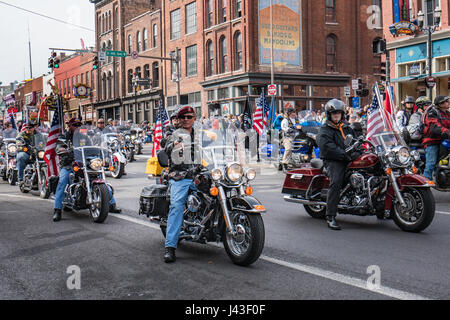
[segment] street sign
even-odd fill
[[[426,84],[428,88],[433,88],[436,84],[436,79],[433,77],[430,76],[426,78]]]
[[[272,84],[268,86],[268,95],[273,96],[275,96],[277,93],[277,89],[275,84]]]
[[[117,57],[121,57],[123,58],[127,56],[127,55],[126,51],[114,51],[108,50],[110,51],[106,51],[106,56]]]
[[[358,79],[353,79],[352,82],[352,89],[354,90],[358,90],[359,88],[359,83]]]
[[[133,51],[131,54],[132,59],[137,59],[138,57],[139,56],[137,51]]]
[[[352,100],[352,108],[357,109],[361,108],[360,107],[360,98],[358,97],[353,97]]]
[[[99,51],[98,54],[98,58],[100,62],[106,62],[106,52],[104,51]]]
[[[351,88],[349,86],[345,86],[347,87],[344,87],[344,96],[346,97],[350,97],[351,95]]]

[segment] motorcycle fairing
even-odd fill
[[[428,188],[434,186],[434,183],[426,178],[420,175],[414,174],[410,174],[406,175],[402,175],[396,178],[397,183],[401,192],[407,187],[412,187],[416,188],[421,187]],[[395,196],[394,187],[390,183],[386,192],[385,203],[385,210],[391,210],[392,206],[392,201]]]
[[[254,207],[256,206],[260,206],[262,205],[260,201],[259,201],[255,198],[251,196],[244,195],[240,195],[232,198],[229,200],[231,204],[231,210],[242,211],[244,211],[248,213],[262,213],[267,211],[265,210],[258,210]]]

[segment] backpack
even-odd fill
[[[424,123],[421,118],[424,116],[417,112],[412,115],[411,115],[409,123],[406,127],[407,132],[408,131],[409,135],[412,140],[421,140],[423,136],[424,126],[425,128]]]
[[[420,128],[419,126],[420,133],[423,137],[424,134],[425,124],[426,117],[433,107],[434,109],[434,105],[430,105],[423,113],[420,120]],[[439,121],[440,119],[441,121],[441,114],[439,110],[440,109],[436,109]]]

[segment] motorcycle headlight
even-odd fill
[[[13,144],[10,144],[8,147],[8,152],[11,153],[16,153],[17,151],[17,146]]]
[[[43,151],[39,151],[38,153],[38,157],[39,159],[43,159],[44,157],[45,152]]]
[[[126,139],[130,139],[130,136],[128,135],[125,136]]]
[[[136,136],[132,135],[134,136],[131,136],[132,141],[133,140],[136,139]]]
[[[246,176],[249,181],[252,180],[254,180],[256,177],[256,171],[253,169],[248,169],[246,172]]]
[[[226,171],[227,178],[232,182],[236,182],[240,180],[242,178],[243,174],[243,170],[242,166],[236,163],[229,165]]]
[[[407,148],[403,147],[397,152],[397,158],[400,163],[404,165],[405,164],[407,164],[410,160],[411,156],[409,151]]]
[[[90,161],[90,166],[93,170],[97,171],[101,169],[103,165],[103,161],[100,159],[97,158]]]
[[[222,176],[222,171],[219,169],[213,169],[211,172],[211,176],[214,181],[218,181],[221,180],[223,175]]]

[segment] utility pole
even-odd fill
[[[274,84],[274,54],[273,35],[273,0],[270,0],[270,24],[271,42],[271,83],[269,84]]]
[[[32,67],[32,63],[31,46],[31,41],[30,34],[29,23],[28,25],[28,34],[29,38],[28,43],[29,51],[29,55],[30,71],[30,79],[34,78],[33,77]]]
[[[176,78],[177,86],[177,104],[179,107],[181,103],[180,88],[180,67],[179,63],[181,59],[180,55],[179,54],[179,50],[177,46],[176,51],[176,59],[175,57],[176,64],[177,80]]]

